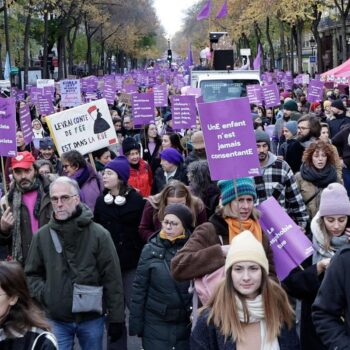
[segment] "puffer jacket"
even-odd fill
[[[137,335],[142,336],[142,345],[145,350],[168,349],[185,350],[189,350],[189,340],[191,328],[190,323],[190,314],[192,297],[188,292],[189,282],[179,283],[172,279],[170,272],[170,262],[176,253],[185,243],[189,237],[189,233],[186,234],[186,238],[177,240],[173,243],[168,240],[160,238],[158,231],[143,249],[138,266],[133,286],[129,325],[129,329],[130,335]]]
[[[28,284],[31,294],[44,308],[50,319],[66,322],[79,322],[96,318],[102,315],[93,312],[79,313],[72,313],[73,283],[77,283],[92,286],[103,286],[103,299],[111,322],[124,322],[124,300],[119,260],[109,233],[100,225],[92,221],[93,215],[89,208],[85,205],[80,204],[77,208],[77,213],[70,219],[58,222],[52,217],[48,225],[41,228],[33,238],[25,268]],[[63,252],[59,254],[56,250],[50,232],[50,228],[56,232],[61,243]]]
[[[130,176],[128,182],[128,183],[142,195],[142,197],[147,197],[151,194],[151,190],[153,181],[153,177],[151,167],[142,158],[141,160],[140,158],[138,170],[132,166],[131,165],[130,172]]]

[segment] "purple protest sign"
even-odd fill
[[[32,127],[31,122],[31,116],[29,107],[26,103],[22,103],[20,104],[19,113],[19,119],[21,130],[23,133],[24,140],[26,145],[30,143],[32,141],[33,137]]]
[[[54,101],[55,87],[55,86],[44,86],[43,89],[43,95],[50,96]]]
[[[39,113],[39,114],[44,115],[46,116],[51,114],[54,113],[54,108],[51,97],[49,96],[39,96],[38,101],[36,105],[38,107]]]
[[[165,107],[168,105],[167,88],[165,85],[157,85],[153,87],[154,99],[154,103],[155,107]]]
[[[308,85],[307,100],[310,102],[315,102],[322,101],[323,99],[323,91],[324,83],[318,80],[311,80],[309,86]]]
[[[124,91],[127,93],[134,93],[138,91],[138,86],[135,84],[128,84],[124,86]]]
[[[32,103],[35,104],[39,101],[38,100],[39,96],[41,96],[43,91],[42,92],[42,88],[32,87],[30,89],[30,98]]]
[[[110,79],[106,79],[104,83],[103,92],[102,96],[105,98],[106,98],[107,102],[109,105],[113,105],[114,103],[115,98],[116,94],[116,87],[115,80]]]
[[[123,87],[123,78],[121,76],[117,76],[116,74],[115,79],[115,85],[116,91],[121,91]]]
[[[261,87],[259,84],[255,84],[253,85],[247,85],[246,87],[247,91],[247,95],[250,104],[261,105],[262,105],[262,92]]]
[[[67,79],[65,80],[61,80],[60,82],[61,100],[61,105],[64,107],[75,107],[81,105],[82,101],[81,94],[81,85],[79,80],[75,79]]]
[[[154,121],[155,116],[154,97],[153,93],[142,93],[138,94],[136,93],[131,96],[132,107],[132,111],[134,118],[134,125],[144,125]]]
[[[256,142],[250,108],[249,101],[247,97],[240,98],[208,103],[199,103],[198,108],[205,142],[206,150],[212,180],[228,179],[259,175],[259,162],[257,153]]]
[[[172,104],[171,108],[172,112],[173,127],[175,130],[186,129],[190,128],[196,124],[196,103],[195,96],[191,95],[187,96],[172,96]]]
[[[257,206],[261,213],[259,221],[263,230],[267,235],[273,252],[276,274],[281,281],[286,277],[287,277],[291,270],[295,268],[311,255],[313,254],[313,250],[312,243],[295,223],[287,214],[283,208],[279,204],[274,197],[271,197]]]
[[[265,107],[272,107],[276,106],[280,104],[280,97],[277,85],[276,83],[272,83],[274,84],[266,85],[262,86],[262,92],[265,103]]]
[[[0,156],[6,156],[13,157],[17,155],[16,134],[16,115],[15,98],[0,98]]]

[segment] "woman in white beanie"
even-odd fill
[[[244,231],[233,239],[225,261],[225,277],[207,304],[203,309],[191,337],[191,350],[218,350],[225,349],[256,350],[300,350],[299,340],[293,324],[293,311],[289,303],[287,295],[281,287],[268,276],[269,270],[269,264],[263,246],[250,231]]]

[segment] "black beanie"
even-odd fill
[[[131,151],[133,150],[137,150],[140,151],[140,146],[133,137],[128,137],[123,140],[122,145],[123,154],[126,155]]]
[[[336,108],[345,112],[346,110],[345,106],[344,105],[342,100],[340,99],[336,99],[338,100],[333,101],[331,105],[331,106]]]
[[[180,204],[171,204],[167,206],[166,207],[164,213],[164,217],[168,214],[172,214],[179,218],[185,230],[190,229],[193,225],[193,216],[191,211],[186,205]]]

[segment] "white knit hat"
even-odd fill
[[[225,267],[225,272],[234,264],[238,262],[245,261],[249,261],[254,262],[258,264],[263,268],[264,268],[267,274],[269,273],[269,263],[264,249],[262,245],[255,237],[250,231],[247,230],[242,232],[235,237],[233,239],[226,258]]]
[[[338,183],[331,183],[322,191],[321,196],[319,209],[319,213],[321,217],[325,216],[340,215],[345,215],[350,216],[350,203],[348,195],[346,190],[344,186]]]

